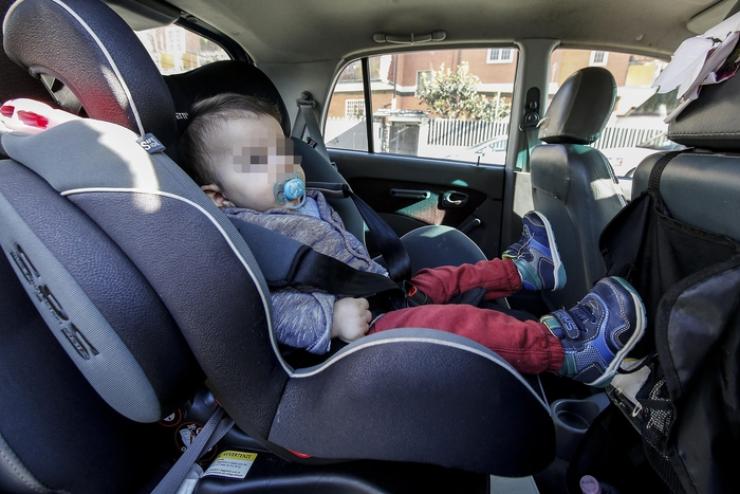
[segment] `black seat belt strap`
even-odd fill
[[[330,293],[352,296],[369,296],[384,292],[395,291],[400,292],[401,286],[389,278],[380,274],[358,270],[334,258],[315,251],[308,246],[279,233],[247,221],[232,217],[231,220],[247,243],[270,287],[276,289],[288,287],[308,287],[320,289]]]
[[[332,162],[325,145],[318,123],[315,112],[317,103],[312,94],[308,91],[304,91],[301,96],[296,100],[298,109],[296,120],[290,135],[305,142],[315,149],[327,162]]]
[[[667,165],[679,154],[683,153],[686,150],[671,151],[663,155],[658,159],[650,172],[647,190],[654,193],[659,193],[660,183],[662,175]]]
[[[400,283],[410,278],[411,263],[409,255],[400,239],[394,230],[363,200],[352,191],[347,183],[332,183],[310,182],[305,185],[311,189],[317,190],[328,196],[341,197],[348,197],[352,199],[371,233],[378,249],[382,255],[391,278],[395,281]]]

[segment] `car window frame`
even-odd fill
[[[431,45],[422,47],[418,46],[406,46],[391,50],[373,51],[350,58],[346,58],[339,64],[325,97],[320,120],[322,135],[325,135],[326,126],[329,115],[329,107],[342,73],[352,63],[360,61],[361,65],[363,93],[365,103],[367,150],[327,146],[328,150],[348,151],[362,153],[368,153],[445,162],[452,162],[469,166],[506,167],[505,163],[476,162],[451,158],[439,158],[375,150],[375,137],[373,133],[372,118],[367,118],[367,115],[372,115],[372,98],[367,96],[371,94],[371,86],[369,64],[369,57],[424,51],[467,49],[510,49],[516,54],[509,63],[514,64],[514,76],[512,80],[512,109],[509,116],[506,154],[508,154],[508,146],[514,120],[513,103],[516,99],[516,82],[520,65],[519,59],[521,52],[520,46],[515,40],[510,42],[480,43],[460,45]],[[485,63],[488,64],[488,52],[485,56]]]

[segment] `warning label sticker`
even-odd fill
[[[256,453],[236,451],[232,450],[227,450],[220,453],[205,472],[203,476],[216,476],[240,479],[244,479],[252,466],[257,457]]]

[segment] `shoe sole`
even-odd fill
[[[616,373],[619,367],[628,353],[632,350],[638,341],[642,338],[647,324],[645,307],[639,295],[633,287],[623,279],[615,276],[610,278],[621,284],[630,294],[634,303],[636,314],[636,328],[632,335],[623,348],[618,351],[610,364],[605,371],[599,378],[588,384],[589,386],[602,387],[609,383]]]
[[[555,291],[564,287],[567,280],[567,276],[558,251],[553,229],[548,219],[542,214],[535,210],[536,211],[531,211],[538,216],[544,225],[553,262],[554,268],[554,286],[551,291]]]

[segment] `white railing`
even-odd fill
[[[625,148],[634,147],[644,142],[652,139],[656,139],[656,145],[665,143],[663,142],[658,142],[657,136],[664,134],[665,129],[647,128],[617,127],[606,127],[597,141],[593,143],[593,147],[598,149],[621,148]],[[668,140],[665,137],[663,141]]]
[[[498,139],[505,140],[508,135],[509,120],[484,121],[445,119],[430,119],[424,118],[419,120],[418,144],[417,149],[419,155],[439,155],[449,154],[450,148],[467,149]],[[599,138],[592,146],[598,149],[623,148],[634,147],[646,141],[653,140],[652,144],[661,145],[667,139],[658,137],[666,131],[661,128],[619,126],[606,127]],[[335,145],[353,149],[367,146],[364,118],[329,117],[326,122],[325,137],[329,146]],[[383,131],[381,122],[376,121],[373,126],[376,150],[385,150],[388,144],[384,142],[390,133]],[[506,142],[501,142],[502,150],[506,148]]]
[[[467,147],[477,145],[495,138],[508,135],[509,120],[483,121],[446,119],[430,119],[428,122],[428,135],[426,144],[430,145],[449,146],[462,146]]]

